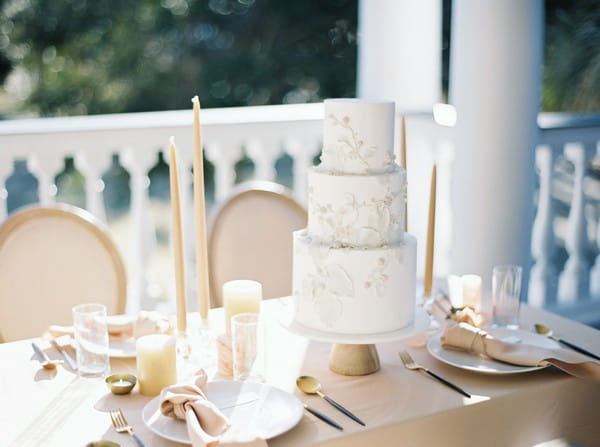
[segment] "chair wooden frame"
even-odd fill
[[[110,237],[105,224],[88,211],[69,204],[59,203],[51,206],[43,206],[35,205],[22,208],[7,218],[0,226],[0,251],[13,232],[19,229],[21,225],[29,222],[34,219],[49,217],[55,217],[72,221],[81,226],[94,235],[105,249],[109,256],[115,269],[117,288],[117,301],[116,305],[117,313],[124,313],[125,309],[127,292],[127,284],[125,267],[121,256],[116,246]],[[4,341],[0,328],[0,342]]]
[[[216,205],[212,212],[209,220],[208,231],[209,271],[209,276],[211,299],[211,307],[217,307],[222,305],[222,301],[217,299],[221,292],[217,289],[216,280],[214,274],[214,256],[212,256],[215,240],[218,233],[218,229],[219,219],[228,208],[242,200],[249,194],[263,193],[278,198],[292,208],[294,208],[301,214],[307,215],[307,211],[294,197],[291,191],[286,187],[278,183],[267,181],[250,181],[238,184],[231,192],[226,199]]]

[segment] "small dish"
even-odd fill
[[[113,394],[118,395],[124,395],[130,393],[135,386],[138,379],[133,375],[129,374],[113,374],[105,377],[105,382]]]

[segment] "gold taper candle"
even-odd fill
[[[205,199],[204,180],[203,151],[200,118],[200,103],[197,95],[192,98],[194,121],[194,167],[193,171],[194,177],[194,202],[196,233],[196,246],[197,286],[199,301],[199,310],[202,320],[207,320],[210,300],[210,294],[208,268],[208,252],[206,232],[206,220]]]
[[[436,197],[437,171],[436,165],[434,164],[431,177],[430,194],[428,225],[427,237],[425,270],[424,279],[424,296],[431,297],[433,278],[434,247],[435,235],[435,219]]]
[[[400,141],[400,160],[401,166],[405,171],[407,176],[407,167],[406,144],[406,132],[405,117],[403,114],[401,118]],[[404,198],[405,202],[404,217],[404,231],[408,231],[408,227],[407,223],[408,219],[407,214],[407,195],[406,192]],[[405,184],[405,192],[407,187]]]
[[[175,272],[176,299],[177,321],[178,332],[184,334],[187,329],[187,303],[185,285],[185,279],[183,253],[183,242],[180,199],[179,180],[177,161],[176,149],[174,141],[174,137],[171,137],[169,151],[170,155],[169,164],[170,191],[172,218],[172,244]]]

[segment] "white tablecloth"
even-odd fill
[[[470,391],[474,397],[467,399],[421,373],[404,369],[396,353],[406,347],[399,342],[378,345],[382,368],[378,373],[362,377],[348,377],[335,374],[328,369],[329,344],[310,341],[286,331],[278,322],[278,315],[290,309],[285,300],[263,301],[262,314],[270,318],[267,375],[269,383],[296,394],[300,399],[342,423],[345,432],[339,432],[307,413],[295,429],[268,442],[271,447],[320,445],[337,446],[390,445],[433,446],[437,445],[454,446],[530,446],[559,437],[591,446],[600,446],[600,424],[597,416],[600,399],[600,383],[576,379],[552,368],[534,372],[505,376],[482,375],[448,366],[432,358],[424,348],[408,348],[415,359]],[[174,447],[180,445],[163,439],[147,430],[141,418],[141,410],[150,398],[140,395],[136,388],[130,396],[111,395],[101,379],[82,379],[62,367],[54,373],[42,370],[27,340],[0,345],[0,446],[83,446],[91,440],[106,439],[118,442],[123,446],[135,446],[133,439],[113,431],[107,410],[121,407],[135,431],[148,446]],[[600,352],[600,331],[526,306],[522,310],[522,327],[528,327],[534,322],[544,322],[564,338],[595,352]],[[302,374],[314,375],[322,381],[325,392],[364,420],[368,427],[362,427],[339,413],[318,397],[303,395],[295,389],[295,378]],[[112,359],[112,372],[135,372],[135,360]],[[211,326],[217,334],[222,330],[223,309],[213,309],[210,314]],[[59,358],[59,353],[49,351],[52,357]]]

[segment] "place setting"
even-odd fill
[[[580,377],[597,380],[600,376],[598,356],[574,344],[548,334],[551,330],[539,323],[523,329],[520,324],[520,303],[522,267],[514,265],[495,266],[492,273],[491,316],[488,322],[482,312],[482,301],[481,278],[475,275],[451,276],[448,280],[449,294],[439,294],[431,304],[432,314],[443,317],[440,323],[440,329],[428,339],[426,346],[429,353],[438,360],[451,366],[478,373],[499,375],[523,373],[544,369],[552,365],[570,374]]]

